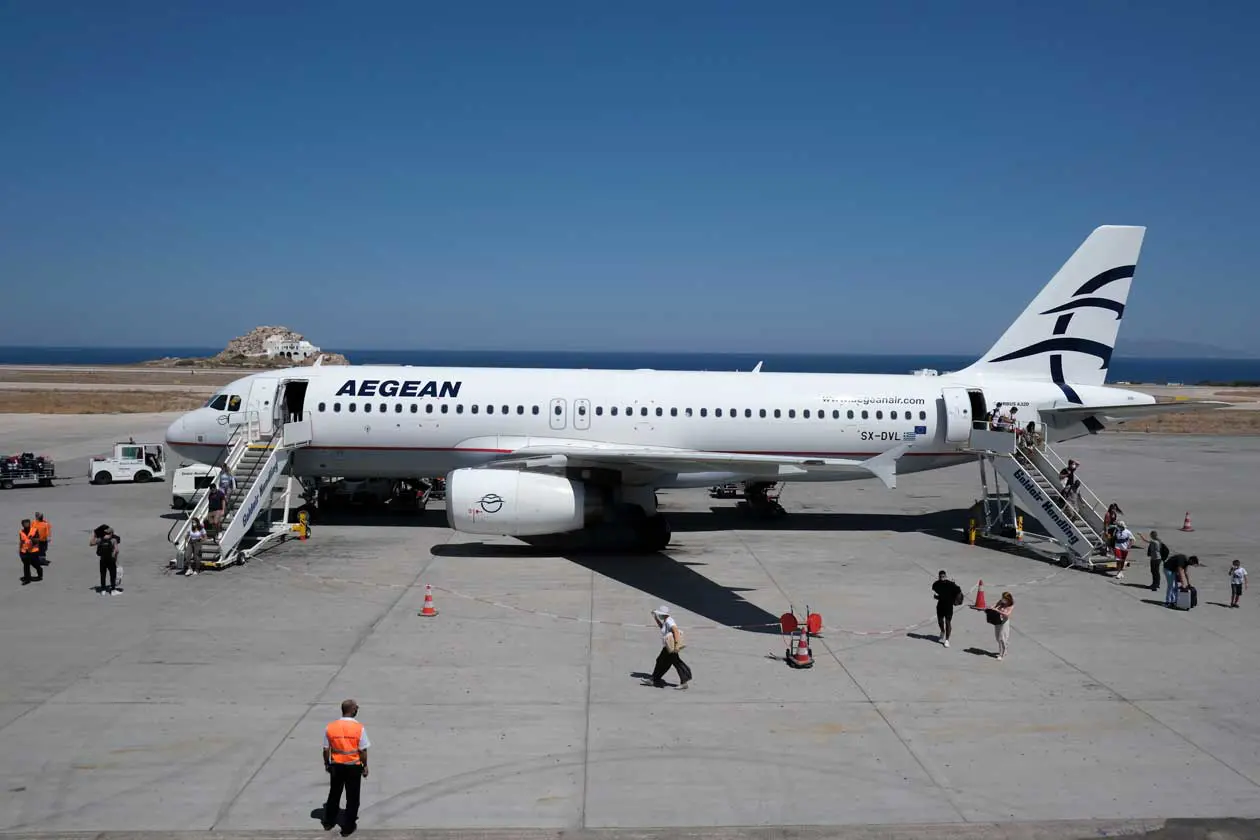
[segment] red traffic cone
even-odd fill
[[[1190,512],[1188,510],[1185,515],[1183,526],[1181,527],[1180,531],[1187,532],[1195,531],[1193,527],[1192,528]]]
[[[982,579],[978,584],[978,589],[976,599],[972,609],[983,610],[987,609]]]
[[[422,610],[418,612],[418,615],[428,617],[437,616],[439,612],[435,609],[432,593],[432,589],[431,585],[426,584],[426,591]]]
[[[811,668],[814,663],[811,651],[808,644],[808,634],[803,628],[797,635],[797,643],[794,651],[788,660],[789,665],[795,668]]]

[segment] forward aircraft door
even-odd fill
[[[967,389],[959,387],[942,388],[944,412],[945,443],[960,443],[965,442],[969,439],[973,420],[971,408],[971,400]]]
[[[574,428],[578,430],[585,430],[590,428],[590,402],[586,399],[578,399],[574,401]]]
[[[567,423],[567,408],[565,399],[555,398],[550,401],[549,410],[549,416],[550,428],[554,430],[561,430],[565,428]]]

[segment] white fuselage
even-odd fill
[[[265,424],[280,423],[285,383],[306,382],[301,417],[311,423],[311,444],[294,452],[294,475],[409,478],[438,475],[505,457],[531,438],[667,447],[714,452],[857,459],[871,458],[913,437],[913,446],[900,460],[897,471],[904,474],[954,465],[971,459],[960,442],[946,442],[947,410],[942,388],[961,387],[982,390],[985,405],[1017,405],[1019,425],[1038,419],[1037,410],[1067,405],[1062,389],[1051,382],[978,376],[946,376],[413,367],[391,366],[331,366],[260,373],[237,381],[219,393],[236,399],[237,411],[211,407],[194,410],[170,425],[166,443],[183,457],[209,464],[217,460],[232,430],[254,412]],[[1148,395],[1099,386],[1081,386],[1074,390],[1084,404],[1153,403]],[[685,473],[653,479],[655,486],[696,486],[743,477],[736,473]],[[1081,424],[1048,431],[1052,441],[1088,433]],[[803,476],[790,480],[845,480],[859,475]]]

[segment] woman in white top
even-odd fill
[[[198,575],[201,563],[201,554],[202,542],[206,537],[206,533],[199,519],[194,517],[191,521],[185,553],[184,576]]]
[[[666,684],[662,678],[671,666],[675,667],[680,679],[679,690],[686,690],[692,677],[691,669],[681,660],[679,653],[683,645],[681,633],[667,606],[663,605],[653,611],[653,616],[661,633],[662,645],[652,676],[648,679],[643,680],[643,684],[663,688]]]

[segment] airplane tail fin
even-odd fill
[[[964,372],[1058,382],[1070,402],[1080,402],[1070,384],[1099,385],[1104,383],[1146,228],[1137,226],[1102,226],[1095,229],[987,353]]]

